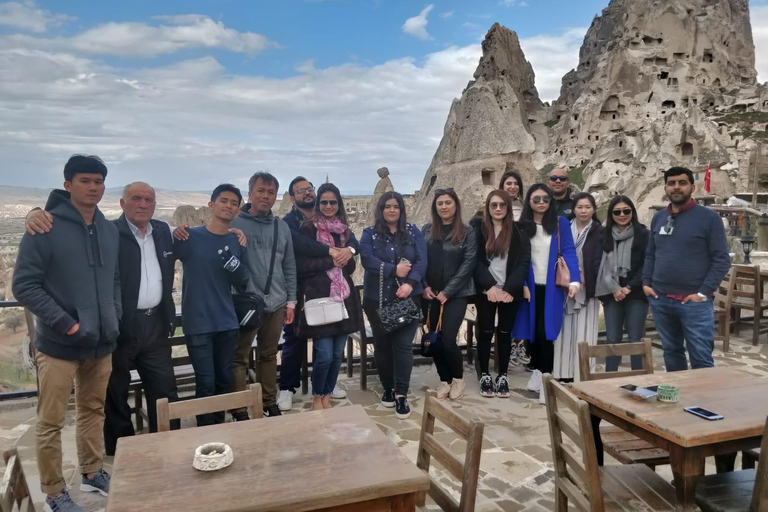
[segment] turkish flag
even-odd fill
[[[709,162],[705,172],[704,179],[704,189],[707,194],[711,193],[711,165]]]

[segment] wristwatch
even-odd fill
[[[699,292],[698,294],[697,292],[698,297],[703,301],[701,302],[706,302],[708,299],[709,298],[705,295]]]
[[[350,246],[348,246],[348,247],[353,255],[356,255],[356,251],[354,247]]]

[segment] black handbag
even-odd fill
[[[278,219],[274,219],[274,232],[268,278],[264,290],[263,296],[256,293],[233,293],[232,299],[239,324],[241,328],[254,329],[258,328],[262,325],[266,303],[266,297],[268,297],[271,286],[275,261],[278,235]]]
[[[378,314],[382,329],[386,332],[392,332],[404,327],[414,321],[419,321],[421,318],[421,313],[414,301],[410,297],[403,299],[398,298],[385,304],[383,294],[384,261],[380,266],[379,291],[379,305]],[[396,283],[400,284],[395,277]]]
[[[438,322],[434,331],[422,334],[420,351],[422,356],[429,357],[434,357],[443,350],[443,334],[441,328],[442,324],[443,306],[441,303],[439,318]],[[429,329],[429,315],[431,310],[431,306],[427,311],[426,329]]]

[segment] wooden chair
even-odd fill
[[[262,392],[260,383],[249,384],[248,390],[209,397],[169,402],[167,398],[158,399],[157,404],[157,414],[158,432],[170,431],[170,421],[191,416],[247,407],[251,409],[250,414],[251,419],[263,418],[263,411]]]
[[[759,344],[760,324],[763,315],[763,311],[768,310],[768,300],[764,299],[759,267],[751,265],[734,265],[731,269],[733,282],[730,306],[735,313],[735,331],[737,334],[741,321],[741,310],[749,310],[754,312],[752,342],[755,346]]]
[[[724,279],[715,292],[713,299],[713,303],[717,326],[715,340],[723,342],[723,351],[728,353],[729,347],[731,324],[731,319],[733,311],[731,304],[735,282],[732,278],[733,271],[729,270]]]
[[[758,448],[756,449],[746,450],[742,452],[742,469],[751,469],[755,468],[760,456],[760,451],[762,451]]]
[[[700,479],[696,489],[696,504],[701,508],[702,512],[733,512],[737,511],[760,512],[768,511],[768,464],[758,463],[758,468],[710,475]],[[761,451],[765,452],[768,448],[768,418],[762,438]]]
[[[14,448],[5,452],[3,456],[6,464],[5,474],[0,485],[0,512],[35,512],[26,478],[16,448]]]
[[[430,476],[430,488],[428,493],[441,509],[447,512],[473,512],[475,508],[484,426],[482,422],[467,419],[459,415],[437,399],[435,391],[429,391],[425,397],[421,432],[417,458],[417,466],[428,474],[432,456],[449,471],[462,484],[459,503]],[[465,440],[467,444],[464,461],[459,460],[447,447],[439,443],[434,435],[435,419],[439,420]],[[417,506],[423,506],[426,498],[426,491],[417,496]]]
[[[581,380],[586,381],[649,374],[653,374],[652,349],[651,340],[647,338],[641,342],[616,344],[592,345],[582,342],[578,345]],[[606,426],[599,429],[599,434],[603,444],[603,450],[619,461],[625,464],[644,464],[653,469],[656,465],[669,464],[669,453],[615,426]],[[593,372],[590,363],[592,358],[615,356],[631,356],[641,354],[643,362],[643,368],[639,370],[629,370],[597,373]]]
[[[586,512],[643,512],[676,510],[676,497],[674,488],[644,464],[598,466],[588,404],[572,395],[563,385],[554,380],[550,374],[546,374],[543,379],[546,396],[546,407],[555,473],[555,511],[568,512],[570,503],[578,510]],[[566,410],[576,415],[576,422],[566,414]]]

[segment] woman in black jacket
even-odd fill
[[[331,409],[331,393],[336,385],[348,333],[359,331],[362,327],[362,309],[359,296],[351,277],[356,267],[354,258],[350,259],[344,266],[338,267],[331,256],[307,257],[300,253],[297,267],[300,287],[299,292],[303,297],[305,306],[308,300],[324,298],[343,303],[349,317],[335,323],[309,326],[304,310],[299,321],[298,334],[301,338],[313,338],[313,369],[312,374],[313,410]],[[330,247],[353,246],[359,253],[359,246],[354,234],[349,228],[342,198],[338,188],[334,184],[325,183],[318,188],[315,217],[304,221],[300,228],[301,234]]]
[[[429,319],[429,330],[434,331],[442,315],[443,350],[434,356],[434,362],[442,383],[437,390],[437,398],[442,399],[449,397],[454,400],[463,396],[465,384],[463,378],[463,365],[460,351],[456,343],[458,332],[465,315],[468,298],[475,294],[473,279],[477,249],[474,229],[462,223],[460,200],[453,189],[436,189],[431,209],[432,222],[425,225],[422,230],[425,235],[427,246],[427,268],[424,293],[425,302],[424,307]]]
[[[603,304],[605,316],[607,343],[623,343],[623,331],[626,329],[629,342],[640,342],[645,334],[645,325],[649,305],[642,288],[642,276],[649,233],[647,228],[639,222],[634,204],[628,197],[619,195],[612,199],[609,206],[602,246],[602,255],[596,287],[596,293]],[[606,358],[606,371],[617,371],[621,361],[620,355]],[[631,356],[631,369],[642,369],[642,356]]]
[[[474,221],[470,224],[475,230],[477,241],[477,261],[475,267],[474,279],[478,293],[476,297],[477,318],[478,362],[481,370],[480,387],[480,396],[505,398],[510,395],[507,374],[512,348],[511,332],[518,304],[524,299],[524,286],[529,270],[531,255],[530,238],[522,235],[515,222],[510,195],[503,190],[494,190],[487,196],[482,222]],[[490,375],[489,364],[491,345],[495,331],[499,355],[499,373],[494,383]]]

